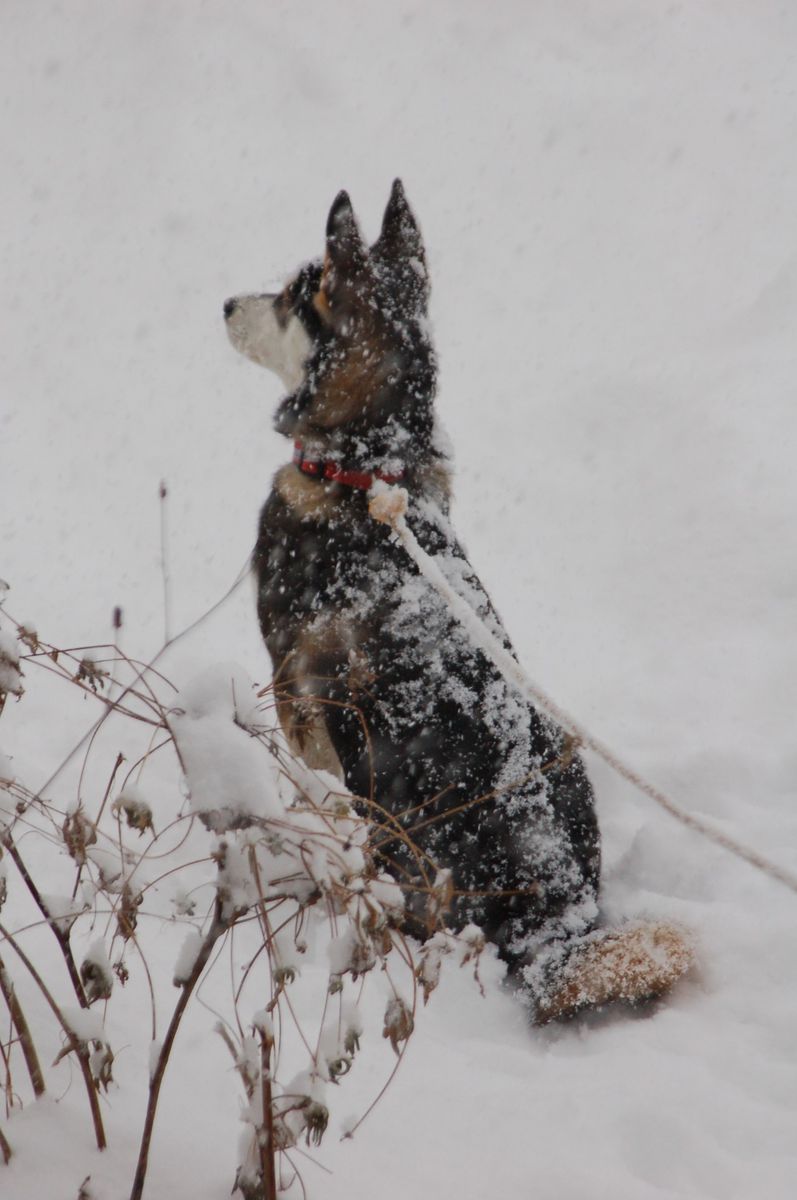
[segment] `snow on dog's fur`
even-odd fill
[[[324,258],[304,264],[280,293],[240,296],[224,304],[228,332],[235,349],[277,373],[290,391],[276,410],[275,428],[295,441],[294,462],[279,469],[262,512],[255,552],[260,626],[273,663],[281,722],[290,742],[309,766],[336,771],[375,819],[374,844],[406,892],[411,930],[423,936],[441,919],[454,928],[476,923],[495,945],[540,1022],[615,1000],[635,1002],[661,994],[685,971],[692,957],[683,933],[664,923],[635,923],[617,930],[598,929],[600,844],[592,791],[581,759],[562,730],[517,696],[464,631],[391,534],[368,514],[368,492],[376,480],[401,481],[409,496],[408,522],[424,551],[434,556],[450,583],[509,650],[512,645],[449,523],[450,476],[447,453],[435,419],[436,362],[427,321],[429,284],[421,232],[396,180],[375,245],[364,244],[347,195],[340,192],[329,213]]]

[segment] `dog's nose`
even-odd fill
[[[232,315],[238,306],[238,302],[236,298],[229,298],[224,302],[223,310],[225,319],[229,319]]]

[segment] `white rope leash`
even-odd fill
[[[451,586],[435,561],[423,550],[405,520],[409,495],[404,488],[382,484],[371,489],[368,511],[374,519],[391,527],[422,574],[441,596],[458,622],[464,627],[473,642],[494,664],[508,683],[526,700],[534,703],[582,745],[592,751],[621,776],[659,805],[677,820],[797,893],[797,876],[684,810],[664,793],[620,760],[610,748],[590,734],[533,682],[521,666],[493,635],[478,615]]]

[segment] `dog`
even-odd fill
[[[279,294],[238,295],[224,303],[226,330],[235,349],[278,374],[288,391],[276,410],[275,428],[294,442],[293,461],[279,468],[261,514],[254,556],[259,624],[271,659],[280,720],[290,745],[310,767],[332,771],[365,803],[374,825],[373,844],[406,892],[409,930],[423,937],[442,919],[453,930],[475,923],[507,963],[509,976],[539,1023],[619,1000],[638,1004],[663,994],[691,964],[690,940],[676,927],[660,922],[634,922],[613,930],[599,926],[600,841],[592,788],[575,744],[557,725],[518,696],[415,567],[391,531],[369,516],[368,497],[374,486],[400,484],[408,494],[407,520],[422,548],[437,561],[451,585],[511,653],[511,644],[449,521],[451,486],[449,454],[434,412],[437,366],[428,323],[429,279],[422,234],[399,180],[394,182],[376,243],[365,244],[346,192],[339,193],[328,214],[324,256],[300,267]]]

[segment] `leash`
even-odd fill
[[[589,749],[621,776],[684,825],[782,884],[797,894],[797,876],[726,834],[715,829],[684,809],[624,762],[603,742],[590,734],[537,685],[487,628],[479,616],[451,586],[434,559],[423,550],[406,522],[408,495],[404,488],[383,484],[373,487],[369,503],[369,512],[373,519],[390,526],[422,574],[444,600],[455,619],[462,625],[475,645],[490,659],[506,681],[527,701],[535,704],[562,727],[579,744]]]

